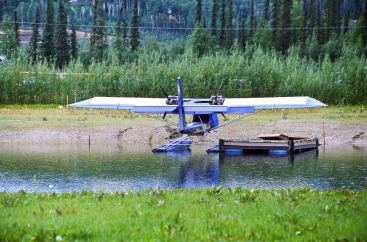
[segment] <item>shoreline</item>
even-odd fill
[[[134,114],[126,111],[106,110],[66,109],[53,109],[0,109],[0,144],[15,143],[85,144],[131,144],[160,145],[166,143],[171,139],[180,135],[176,126],[162,120],[160,116],[152,115]],[[325,109],[320,110],[283,110],[261,111],[214,131],[215,136],[223,138],[246,138],[255,139],[261,134],[278,134],[307,136],[312,138],[316,137],[320,140],[320,144],[329,144],[333,145],[346,144],[367,145],[367,111],[354,117],[344,117],[337,112]],[[229,116],[230,121],[236,116]],[[221,117],[221,123],[226,122]]]

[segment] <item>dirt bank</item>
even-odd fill
[[[64,109],[0,109],[0,143],[90,143],[110,144],[119,143],[150,144],[154,145],[162,144],[179,135],[177,127],[167,122],[162,121],[160,117],[151,115],[139,115],[113,110],[108,111],[82,110],[68,110]],[[320,138],[320,143],[333,144],[350,144],[367,145],[367,112],[363,110],[358,112],[353,111],[322,109],[324,110],[262,111],[258,112],[243,119],[216,130],[213,135],[224,138],[256,138],[261,134],[280,133],[288,135],[299,135]],[[229,116],[227,120],[232,120],[237,116]],[[225,122],[222,117],[221,124]]]

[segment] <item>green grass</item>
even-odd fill
[[[39,109],[56,108],[60,106],[56,104],[27,104],[23,105],[19,104],[0,104],[0,108],[13,109]]]
[[[122,120],[126,124],[138,122],[136,120],[142,120],[146,115],[139,115],[128,111],[122,110],[90,109],[79,109],[62,107],[52,108],[48,107],[46,108],[34,107],[30,107],[14,108],[12,104],[10,107],[6,107],[0,108],[0,128],[9,129],[26,129],[38,127],[47,127],[52,128],[56,127],[61,128],[73,125],[90,127],[93,126],[99,126],[115,124]]]
[[[308,187],[294,190],[267,190],[253,189],[212,187],[204,189],[192,189],[162,190],[158,188],[146,190],[108,193],[101,191],[88,191],[64,193],[27,193],[23,191],[16,193],[0,192],[0,241],[54,241],[57,235],[64,241],[86,240],[95,241],[219,241],[243,240],[279,241],[367,241],[367,191],[337,190],[312,190]]]

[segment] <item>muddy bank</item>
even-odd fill
[[[0,143],[80,143],[107,144],[150,144],[152,145],[163,144],[173,138],[179,136],[178,128],[161,120],[148,117],[139,117],[138,121],[125,123],[123,118],[117,119],[115,123],[87,125],[80,124],[69,121],[62,121],[58,124],[52,125],[44,125],[48,122],[40,120],[29,126],[16,123],[22,118],[18,117],[15,121],[0,119],[1,128],[0,133]],[[367,145],[367,121],[363,119],[359,120],[325,119],[320,118],[304,119],[291,119],[269,120],[259,117],[250,119],[246,118],[221,128],[212,134],[222,138],[256,138],[261,134],[269,134],[280,133],[288,135],[299,135],[319,138],[321,144],[346,144]]]

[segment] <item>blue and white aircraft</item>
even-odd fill
[[[166,97],[166,99],[158,98],[111,97],[97,97],[68,105],[72,107],[87,108],[122,109],[138,113],[163,114],[163,120],[167,114],[178,114],[179,118],[179,132],[183,134],[185,139],[180,139],[176,142],[172,142],[175,144],[180,140],[184,142],[186,148],[192,143],[186,139],[192,136],[199,136],[201,141],[204,137],[212,131],[227,124],[244,117],[248,114],[252,114],[259,109],[276,109],[299,108],[314,108],[327,106],[325,104],[315,99],[306,96],[302,97],[285,97],[263,98],[225,98],[220,95],[222,84],[219,88],[216,94],[209,99],[191,99],[187,100],[183,98],[181,83],[181,77],[176,78],[178,95],[168,95],[160,85],[159,87]],[[239,114],[238,118],[229,121],[219,126],[218,114]],[[192,121],[188,123],[186,121],[186,114],[192,115]]]

